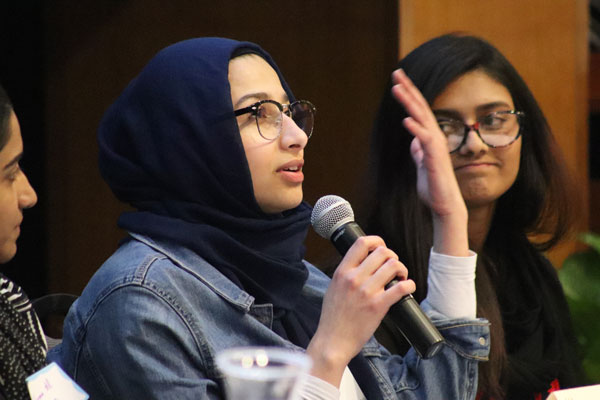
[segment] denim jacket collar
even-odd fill
[[[171,244],[167,242],[158,242],[146,236],[130,232],[129,233],[132,237],[165,255],[175,263],[198,279],[203,282],[217,294],[238,308],[249,313],[255,298],[237,286],[221,273],[209,264],[201,257],[189,249],[175,244]]]

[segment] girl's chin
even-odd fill
[[[262,211],[268,214],[276,214],[291,210],[299,206],[303,199],[302,192],[300,195],[287,199],[283,199],[266,204],[259,204]]]

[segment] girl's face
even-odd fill
[[[471,130],[464,145],[451,155],[455,173],[464,199],[468,208],[475,208],[494,204],[496,200],[510,188],[515,181],[519,170],[522,139],[520,138],[508,146],[499,148],[491,148],[482,141],[475,131]],[[448,85],[444,91],[433,101],[432,107],[434,114],[441,115],[462,121],[466,124],[472,125],[480,118],[491,112],[500,111],[514,110],[513,100],[507,88],[492,78],[482,70],[474,70],[463,75]]]
[[[16,242],[20,232],[20,227],[23,217],[22,209],[33,207],[37,201],[37,196],[19,165],[19,161],[23,152],[23,144],[19,124],[15,114],[11,112],[9,123],[9,139],[5,146],[0,152],[0,263],[5,263],[15,256],[17,248]]]
[[[270,140],[264,139],[259,133],[253,114],[248,113],[236,117],[252,179],[254,195],[259,206],[266,213],[277,213],[294,208],[300,204],[303,198],[302,183],[304,179],[302,168],[304,163],[303,155],[308,139],[306,134],[284,113],[281,132],[277,138]],[[229,64],[229,78],[233,108],[237,110],[251,105],[261,100],[274,100],[282,104],[288,104],[289,100],[274,69],[259,55],[245,55],[231,60]]]

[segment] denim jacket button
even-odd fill
[[[479,340],[479,344],[481,345],[485,345],[486,343],[486,339],[484,337],[480,337]]]

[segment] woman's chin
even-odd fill
[[[291,210],[299,206],[303,199],[303,194],[302,189],[298,191],[294,191],[294,193],[289,193],[285,196],[269,199],[258,200],[258,203],[262,211],[267,214],[276,214],[281,213],[285,211]]]

